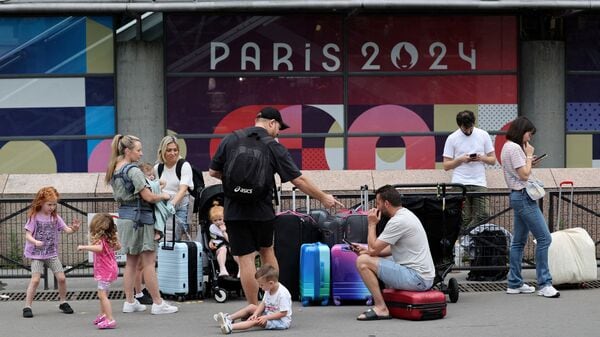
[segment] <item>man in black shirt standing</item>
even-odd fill
[[[270,264],[279,270],[273,247],[273,226],[275,218],[275,213],[273,207],[273,193],[267,193],[265,197],[252,203],[241,202],[234,198],[225,196],[225,220],[229,233],[231,251],[233,255],[239,257],[241,283],[248,303],[253,304],[258,304],[258,284],[254,277],[256,270],[254,257],[257,250],[260,255],[262,263]],[[282,183],[289,182],[308,195],[318,200],[327,208],[343,205],[330,194],[326,194],[321,190],[310,180],[302,174],[293,161],[287,149],[276,141],[265,141],[270,151],[270,163],[272,172],[278,174]],[[251,135],[259,138],[270,137],[276,138],[281,130],[287,129],[289,126],[283,122],[280,112],[276,109],[271,107],[265,107],[256,115],[255,126],[243,129],[243,135]],[[224,175],[228,160],[232,160],[232,154],[240,142],[238,135],[232,134],[222,140],[211,162],[209,173],[212,177],[226,181],[228,177]],[[273,179],[268,179],[271,191],[275,188]]]

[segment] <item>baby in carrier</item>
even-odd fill
[[[229,240],[224,221],[224,207],[219,205],[218,201],[214,201],[212,206],[209,211],[209,219],[211,222],[209,229],[210,238],[209,245],[210,249],[216,252],[217,261],[219,265],[219,277],[229,276],[226,266],[227,253],[229,252]],[[238,259],[235,255],[234,259],[239,265]],[[239,279],[239,271],[237,277]]]
[[[165,226],[167,219],[175,213],[175,207],[169,202],[165,201],[156,202],[154,209],[154,216],[155,220],[154,224],[155,234],[155,241],[160,241],[164,235]],[[146,181],[151,190],[155,194],[160,194],[166,183],[164,180],[155,179],[153,166],[148,163],[139,163],[138,166],[144,174],[146,178]]]

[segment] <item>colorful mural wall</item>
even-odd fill
[[[223,135],[235,129],[251,125],[258,110],[267,104],[278,107],[290,128],[281,133],[280,141],[288,147],[301,169],[419,169],[440,167],[443,145],[448,134],[456,129],[455,115],[461,110],[470,109],[477,113],[478,126],[489,131],[499,131],[517,116],[517,25],[515,16],[355,16],[348,18],[332,15],[234,16],[167,15],[166,20],[167,126],[171,133],[183,135],[187,145],[187,158],[200,167],[206,168]]]
[[[567,74],[566,79],[566,131],[567,135],[566,142],[567,167],[600,167],[600,93],[598,89],[600,85],[600,17],[583,15],[567,19],[565,26],[567,32],[566,45]]]
[[[26,17],[0,18],[0,103],[0,173],[105,172],[109,151],[109,140],[98,139],[98,135],[111,135],[115,133],[114,43],[113,18],[108,17]]]

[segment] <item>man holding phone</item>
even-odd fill
[[[356,262],[357,269],[362,279],[372,295],[374,306],[357,317],[359,321],[387,319],[391,318],[383,297],[379,283],[380,279],[390,288],[414,291],[427,291],[432,287],[435,276],[435,268],[429,248],[427,237],[424,229],[420,221],[415,214],[402,206],[400,193],[394,188],[388,184],[376,190],[376,208],[369,209],[368,216],[368,247],[350,243],[351,249],[359,255]],[[381,234],[377,237],[376,228],[382,215],[390,218]],[[391,255],[392,259],[386,258]]]
[[[492,165],[496,163],[495,152],[489,134],[484,130],[475,127],[475,116],[472,111],[464,110],[457,114],[456,119],[459,129],[448,136],[443,150],[443,167],[446,171],[453,170],[452,183],[465,185],[467,192],[487,192],[487,184],[484,164]],[[470,228],[486,222],[488,218],[489,200],[484,196],[471,196],[467,195],[463,209],[462,218],[462,228]]]

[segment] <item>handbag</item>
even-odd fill
[[[525,188],[527,193],[532,200],[538,200],[544,197],[545,196],[545,192],[543,183],[539,180],[535,178],[531,178],[533,179],[528,180]]]

